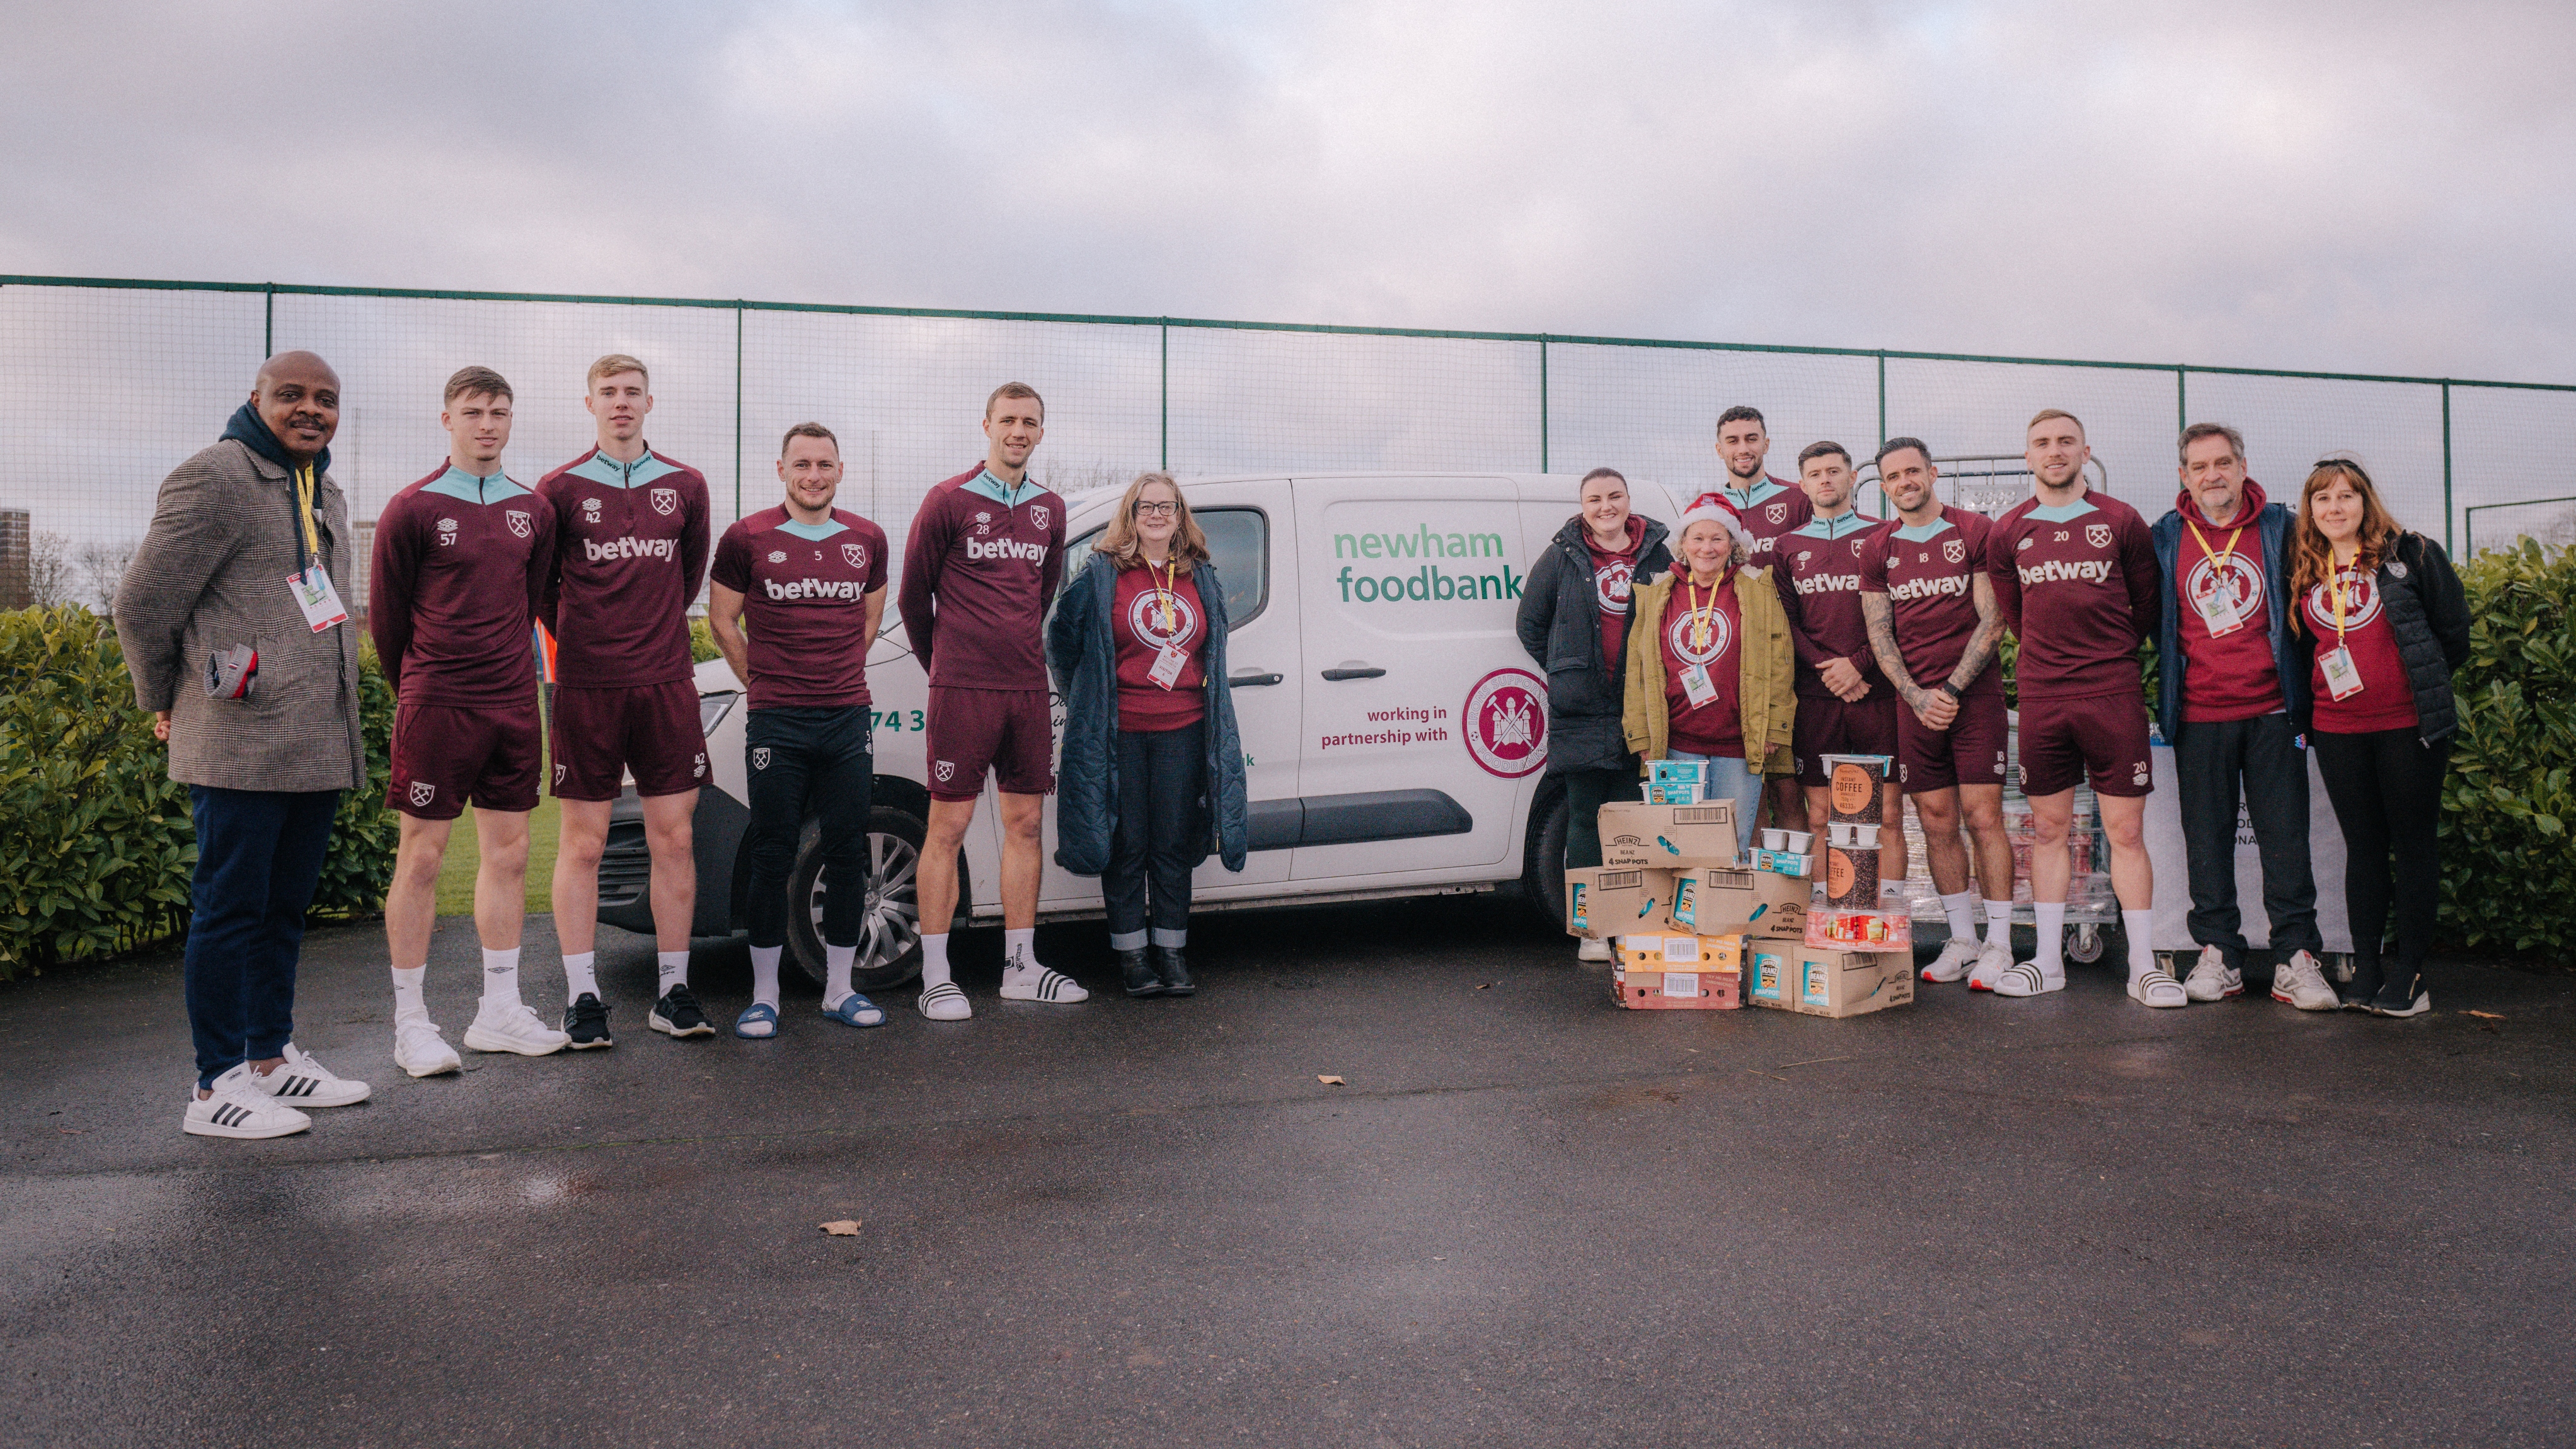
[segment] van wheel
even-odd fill
[[[1529,825],[1522,890],[1529,903],[1554,930],[1564,931],[1566,840],[1570,816],[1567,793],[1561,788],[1544,791],[1539,797]]]
[[[919,860],[927,826],[917,817],[896,807],[880,805],[871,811],[867,844],[871,875],[853,984],[861,992],[896,987],[919,975],[921,958],[917,897]],[[800,837],[797,860],[789,881],[788,944],[797,965],[819,985],[825,980],[825,955],[821,926],[827,883],[819,843],[819,824],[808,821]]]

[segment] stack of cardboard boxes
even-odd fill
[[[1914,977],[1909,915],[1880,910],[1879,832],[1892,827],[1883,819],[1884,791],[1892,761],[1880,756],[1827,756],[1830,794],[1828,828],[1820,857],[1824,880],[1823,902],[1808,912],[1790,970],[1777,983],[1766,980],[1757,962],[1748,991],[1754,1002],[1830,1017],[1854,1016],[1912,1002]]]

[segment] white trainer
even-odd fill
[[[1027,965],[1005,968],[999,994],[1003,999],[1061,1004],[1078,1003],[1088,999],[1089,993],[1070,978],[1043,966]]]
[[[2241,970],[2228,966],[2220,947],[2203,946],[2193,968],[2182,984],[2186,997],[2194,1002],[2213,1002],[2243,994],[2244,982]]]
[[[1607,940],[1588,938],[1578,942],[1577,962],[1586,963],[1606,964],[1613,959],[1611,945]]]
[[[2062,969],[2054,974],[2045,972],[2034,962],[2015,963],[1999,974],[1992,989],[1998,996],[2023,998],[2064,990],[2067,983]]]
[[[454,1049],[444,1040],[439,1027],[425,1018],[411,1020],[398,1020],[395,1029],[395,1060],[398,1067],[412,1077],[419,1078],[461,1071],[461,1061]]]
[[[340,1078],[290,1041],[283,1048],[284,1063],[265,1075],[246,1071],[249,1083],[269,1095],[290,1102],[299,1107],[334,1107],[364,1102],[372,1093],[367,1083]]]
[[[2127,992],[2135,1000],[2154,1008],[2180,1008],[2189,1004],[2190,1000],[2182,985],[2161,968],[2153,968],[2132,977],[2127,984]]]
[[[1967,976],[1967,983],[1971,991],[1993,992],[2001,975],[2015,964],[2009,946],[2001,941],[1990,941],[1981,946],[1974,966]]]
[[[271,1138],[306,1131],[311,1126],[311,1117],[270,1097],[249,1079],[254,1075],[244,1063],[219,1076],[211,1086],[209,1097],[199,1098],[191,1089],[182,1126],[187,1134],[242,1139]]]
[[[971,1007],[964,993],[951,982],[942,982],[924,989],[916,1001],[917,1008],[925,1018],[935,1021],[962,1021],[972,1018]]]
[[[2304,948],[2276,966],[2271,993],[2274,1000],[2290,1004],[2303,1011],[2331,1011],[2340,1009],[2341,998],[2326,978],[2320,963]]]
[[[1981,958],[1983,947],[1974,939],[1966,937],[1953,937],[1945,943],[1940,953],[1933,962],[1921,969],[1920,976],[1923,981],[1943,984],[1955,982],[1965,977]]]
[[[528,1056],[545,1056],[560,1051],[570,1043],[570,1035],[545,1024],[525,1003],[512,1002],[498,1006],[484,1004],[462,1038],[467,1047],[482,1052],[508,1052]]]

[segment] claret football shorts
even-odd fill
[[[481,809],[525,813],[538,803],[541,727],[534,699],[521,706],[472,708],[403,702],[398,705],[391,747],[387,805],[398,811],[423,820],[454,820],[469,802]]]
[[[1998,691],[1964,696],[1948,730],[1934,730],[1923,725],[1912,709],[1900,703],[1897,712],[1897,782],[1905,793],[1923,793],[1967,785],[2003,785],[2006,781],[2010,723],[2002,694]]]
[[[2151,762],[2143,694],[2135,692],[2087,698],[2022,700],[2019,719],[2019,757],[2024,795],[2035,797],[2065,792],[2087,777],[2098,796],[2142,797],[2151,793]]]
[[[551,738],[553,749],[552,793],[563,800],[606,801],[619,797],[623,776],[631,771],[639,795],[647,797],[682,794],[708,782],[707,756],[695,683],[685,680],[645,686],[601,688],[557,687],[554,696]]]
[[[967,801],[979,798],[988,768],[1003,793],[1044,796],[1054,790],[1053,737],[1049,695],[1044,690],[996,690],[935,686],[929,690],[924,740],[928,758],[930,795],[936,800]]]

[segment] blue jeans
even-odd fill
[[[316,890],[341,792],[265,792],[192,786],[190,793],[198,856],[192,882],[190,927],[185,949],[185,995],[202,1087],[243,1061],[278,1057],[292,1035],[295,976],[307,909]]]
[[[1702,762],[1706,768],[1705,796],[1710,799],[1729,798],[1735,800],[1740,850],[1749,849],[1754,833],[1754,820],[1764,781],[1760,773],[1750,769],[1746,760],[1739,757],[1712,757],[1679,750],[1668,750],[1666,758],[1678,762]]]

